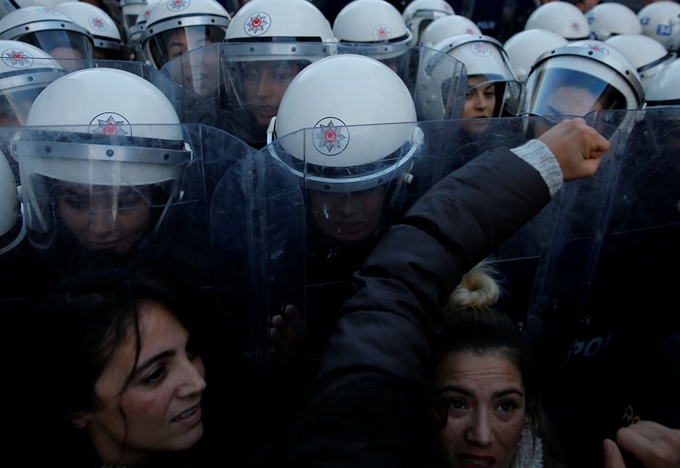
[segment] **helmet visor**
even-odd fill
[[[546,61],[533,71],[527,82],[527,87],[521,112],[525,114],[548,116],[564,115],[583,116],[593,111],[627,109],[627,97],[613,84],[623,81],[614,70],[603,66],[596,69],[597,73],[585,73],[569,68],[550,66],[550,59]]]
[[[49,30],[31,33],[21,37],[20,40],[35,46],[43,50],[56,59],[64,68],[68,72],[76,71],[77,68],[73,68],[78,60],[86,59],[90,59],[94,57],[93,46],[91,39],[86,35],[73,31]]]
[[[152,58],[156,66],[160,68],[167,62],[187,52],[209,44],[218,43],[223,41],[226,33],[224,28],[216,26],[209,26],[197,25],[188,27],[173,29],[161,32],[149,38],[149,50]]]
[[[27,115],[35,99],[44,88],[44,86],[7,93],[0,96],[0,125],[5,126],[23,126]]]

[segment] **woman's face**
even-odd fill
[[[93,186],[61,182],[57,187],[57,205],[60,216],[64,224],[83,246],[90,250],[122,254],[127,253],[138,241],[148,226],[151,204],[151,188],[147,186],[141,188],[132,186],[117,188],[106,186]]]
[[[594,111],[601,111],[603,107],[597,96],[587,89],[579,87],[569,86],[563,86],[556,89],[550,93],[540,109],[540,114],[546,116],[584,116]],[[536,125],[535,136],[538,137],[547,131],[551,126],[547,124],[541,125]]]
[[[243,77],[245,93],[250,108],[259,125],[266,128],[273,117],[277,115],[278,109],[283,96],[290,83],[303,68],[297,61],[256,61],[244,64]]]
[[[368,238],[376,232],[380,223],[385,193],[385,186],[380,186],[375,188],[363,191],[342,193],[328,193],[312,190],[308,191],[309,200],[312,214],[316,223],[328,237],[343,242],[357,242]]]
[[[481,84],[488,81],[486,77],[480,76],[473,76],[468,79],[468,89],[463,114],[463,119],[486,119],[494,117],[493,113],[496,105],[496,83]],[[480,133],[486,131],[490,123],[485,120],[477,121],[465,122],[461,125],[465,131],[470,134]]]
[[[524,426],[525,408],[525,391],[520,372],[516,364],[507,358],[498,354],[483,355],[466,352],[455,352],[445,357],[437,369],[435,384],[438,396],[445,403],[448,413],[446,425],[438,434],[438,443],[450,466],[457,468],[476,468],[480,466],[498,468],[510,468]]]
[[[144,302],[140,309],[140,325],[141,347],[136,360],[137,344],[134,331],[130,327],[127,337],[114,352],[111,360],[95,384],[95,392],[101,404],[97,410],[79,415],[73,419],[75,427],[85,428],[102,462],[108,464],[131,464],[140,463],[156,453],[189,450],[203,435],[203,426],[201,416],[201,397],[206,386],[204,365],[200,357],[188,349],[189,332],[165,307],[153,302]]]

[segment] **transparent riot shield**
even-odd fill
[[[230,336],[249,370],[259,379],[271,378],[272,358],[269,331],[274,316],[282,314],[286,305],[294,305],[302,315],[304,311],[303,279],[304,263],[303,197],[300,186],[294,176],[279,162],[264,154],[259,154],[236,162],[224,173],[216,187],[210,208],[210,226],[218,300],[222,317],[231,331]]]
[[[112,69],[123,70],[141,77],[148,81],[161,90],[172,103],[182,123],[191,124],[202,124],[214,126],[216,119],[215,111],[196,93],[190,88],[186,88],[175,82],[158,70],[144,62],[136,61],[89,59],[71,60],[69,67],[74,71],[91,68]]]
[[[323,43],[302,42],[290,43],[281,42],[263,43],[219,43],[195,49],[165,64],[161,70],[184,89],[190,90],[199,95],[218,117],[215,126],[229,132],[256,148],[264,147],[266,140],[266,131],[272,117],[276,115],[283,94],[294,77],[309,64],[331,54],[331,46]]]
[[[305,273],[307,352],[313,364],[320,358],[341,311],[342,304],[349,294],[351,276],[368,256],[382,236],[418,198],[444,176],[446,155],[451,153],[456,143],[457,121],[426,122],[359,126],[347,126],[323,122],[315,128],[303,130],[280,138],[262,150],[262,156],[281,161],[304,191]]]
[[[553,338],[554,376],[558,377],[549,395],[558,422],[556,429],[565,453],[577,452],[593,462],[586,466],[601,466],[601,439],[612,437],[619,428],[643,419],[652,420],[670,427],[680,427],[680,412],[675,401],[680,382],[677,363],[680,355],[680,320],[674,312],[676,299],[673,293],[679,278],[675,266],[680,259],[680,251],[677,240],[680,232],[680,213],[676,207],[680,198],[680,165],[678,161],[680,108],[659,108],[635,112],[635,125],[624,152],[619,159],[610,195],[607,216],[599,232],[599,243],[582,256],[588,258],[584,268],[574,261],[562,263],[563,271],[572,271],[572,298],[557,297]],[[585,429],[581,423],[586,416],[590,421]]]
[[[109,122],[99,120],[101,124],[56,130],[28,127],[16,132],[11,142],[13,157],[19,161],[23,210],[30,243],[55,271],[67,273],[90,259],[104,256],[127,257],[141,257],[165,264],[192,284],[203,286],[212,285],[212,263],[209,248],[206,173],[209,181],[219,178],[221,171],[232,162],[247,156],[247,146],[226,133],[204,126],[125,125],[117,121],[118,131],[113,131]]]
[[[385,64],[401,77],[411,93],[417,108],[418,120],[444,120],[461,118],[464,109],[467,86],[467,77],[464,65],[449,55],[433,49],[404,45],[381,44],[339,43],[337,47],[337,53],[346,53],[364,55],[375,59]]]

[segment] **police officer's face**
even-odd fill
[[[386,187],[380,186],[375,188],[358,192],[330,193],[309,190],[308,194],[313,218],[322,231],[330,238],[343,242],[357,242],[368,238],[374,234],[378,229],[380,222]]]
[[[298,61],[262,61],[248,63],[243,67],[245,92],[252,112],[259,125],[264,127],[268,126],[272,118],[277,115],[279,105],[284,94],[290,83],[303,67]]]
[[[183,79],[182,84],[193,90],[203,97],[207,97],[216,91],[218,86],[218,68],[219,64],[218,51],[212,48],[194,52],[179,60],[173,61],[174,75]],[[187,52],[212,43],[202,30],[188,28],[172,31],[167,40],[167,50],[168,60],[172,60]]]
[[[121,254],[128,252],[138,241],[148,226],[151,205],[150,201],[151,187],[129,187],[117,188],[106,186],[95,186],[67,183],[60,183],[57,188],[57,207],[61,218],[65,226],[78,240],[83,246],[90,250]]]
[[[179,56],[188,51],[207,45],[212,44],[212,42],[206,35],[203,29],[184,28],[171,31],[167,39],[167,52],[168,60],[171,60]]]
[[[543,104],[542,108],[536,111],[539,115],[547,116],[584,116],[593,111],[601,111],[603,107],[597,96],[587,89],[578,87],[564,86],[552,91]],[[535,136],[538,137],[547,131],[551,127],[546,124],[537,124],[535,128]]]
[[[486,77],[480,76],[477,76],[468,78],[468,90],[463,115],[463,119],[487,119],[493,117],[494,110],[496,105],[496,87],[495,83],[483,84],[488,81]],[[483,132],[488,128],[490,122],[483,120],[463,122],[462,127],[467,133],[472,134]]]
[[[81,61],[83,58],[83,54],[77,49],[63,46],[59,46],[47,52],[57,60],[67,73],[70,73],[78,70],[83,67]]]

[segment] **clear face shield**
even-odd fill
[[[131,251],[153,230],[175,189],[172,182],[140,186],[108,186],[74,183],[35,175],[30,183],[41,196],[37,201],[41,209],[41,216],[55,237],[69,237],[81,247],[89,251],[122,255]]]
[[[272,117],[276,115],[283,94],[294,77],[309,64],[330,54],[330,45],[318,42],[302,42],[255,41],[251,42],[232,42],[215,44],[190,51],[163,65],[162,72],[173,80],[198,94],[219,116],[216,126],[254,146],[262,146],[266,139],[266,130]]]
[[[208,45],[223,42],[226,32],[224,28],[216,26],[195,25],[187,27],[167,30],[156,34],[149,39],[148,49],[155,64],[159,69],[169,61],[174,59],[187,52]],[[208,71],[211,67],[217,67],[216,63],[207,64],[203,67]]]
[[[628,86],[614,69],[593,63],[593,70],[589,73],[585,73],[568,68],[552,65],[550,60],[546,60],[533,71],[528,79],[520,113],[525,115],[550,116],[585,116],[596,117],[598,112],[608,110],[619,110],[630,109],[630,102],[634,101],[632,89],[625,93],[620,91],[621,87],[628,88]],[[535,129],[535,136],[542,134],[551,126],[548,121],[543,124],[537,123]],[[618,122],[608,122],[613,126]],[[618,115],[624,116],[625,112]]]
[[[92,59],[94,55],[92,40],[87,35],[74,31],[52,30],[39,31],[22,36],[19,40],[35,46],[43,50],[56,59],[65,70],[69,73],[76,70],[77,61]]]
[[[422,153],[423,132],[412,123],[347,127],[332,119],[313,129],[304,130],[272,142],[271,133],[269,139],[269,154],[284,164],[301,182],[305,190],[310,219],[322,234],[333,242],[354,243],[369,239],[378,233],[383,225],[388,212],[403,201],[403,192],[413,179],[411,172],[415,161]],[[403,143],[384,157],[363,155],[349,151],[342,155],[352,138],[355,145],[363,138],[368,138],[367,131],[372,131],[378,134],[382,131],[386,139],[391,135],[408,136]]]
[[[5,126],[9,127],[16,126],[23,126],[27,115],[34,101],[40,93],[45,87],[45,86],[11,92],[11,90],[1,95],[0,96],[0,126]]]
[[[101,134],[46,131],[32,129],[20,131],[12,141],[12,155],[19,161],[24,211],[29,229],[29,240],[38,251],[59,257],[85,253],[123,255],[143,248],[156,234],[180,196],[180,185],[185,167],[191,162],[192,154],[183,141],[120,136],[120,121],[100,121]]]

